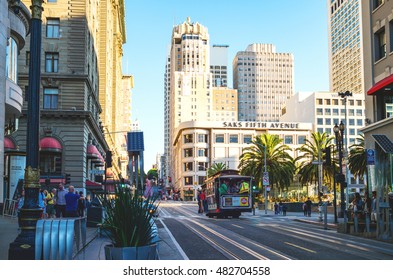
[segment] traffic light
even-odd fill
[[[327,166],[330,166],[331,164],[331,147],[329,146],[324,149],[325,155],[325,162]]]
[[[65,184],[70,184],[71,182],[70,174],[66,173],[68,174],[65,174]]]
[[[258,189],[256,185],[253,185],[252,188],[252,192],[254,193],[258,192]]]
[[[112,167],[112,153],[111,151],[107,151],[106,154],[105,163],[106,161],[106,167]]]

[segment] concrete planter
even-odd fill
[[[113,245],[107,245],[104,247],[105,251],[105,256],[106,260],[158,260],[157,243],[156,243],[145,246],[137,247],[113,247]]]

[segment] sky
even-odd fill
[[[210,45],[217,44],[229,45],[228,52],[228,87],[232,87],[232,61],[238,51],[244,51],[249,44],[256,43],[272,44],[276,46],[276,51],[280,53],[290,53],[294,54],[295,92],[304,91],[329,91],[327,0],[282,0],[278,1],[264,0],[206,0],[190,1],[168,0],[151,0],[137,1],[125,0],[126,30],[126,42],[123,46],[123,73],[134,76],[134,88],[132,92],[132,120],[138,120],[140,128],[144,133],[144,168],[146,173],[156,162],[156,155],[164,153],[164,84],[165,62],[168,49],[170,45],[173,27],[182,23],[189,17],[193,23],[198,22],[209,29]]]

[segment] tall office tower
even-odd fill
[[[277,53],[274,45],[270,44],[251,44],[243,51],[237,53],[233,61],[233,87],[238,90],[238,109],[239,121],[278,121],[281,114],[281,110],[287,99],[293,95],[294,91],[294,58],[292,53]]]
[[[171,75],[170,66],[170,50],[169,48],[166,60],[164,80],[164,153],[163,158],[164,158],[162,166],[161,165],[164,185],[169,188],[169,183],[168,179],[169,175],[169,156],[171,148],[170,141],[170,128],[169,124],[170,110],[170,79]]]
[[[349,91],[355,94],[363,92],[364,83],[363,78],[363,70],[361,22],[360,18],[361,12],[361,0],[327,0],[328,4],[328,25],[329,61],[330,91],[335,92],[342,92]]]
[[[189,17],[185,22],[173,28],[172,39],[170,54],[170,67],[169,71],[170,91],[168,98],[168,108],[164,111],[170,117],[165,116],[169,130],[169,140],[165,149],[169,154],[166,161],[171,160],[171,149],[173,142],[174,132],[180,123],[187,121],[194,121],[199,120],[210,121],[211,117],[212,89],[212,76],[210,72],[210,59],[209,38],[208,29],[199,23],[191,23]]]
[[[228,61],[228,52],[227,50],[229,46],[227,45],[213,45],[210,49],[210,70],[212,74],[213,81],[213,87],[227,87],[228,81],[228,73],[227,69]]]

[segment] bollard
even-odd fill
[[[357,233],[358,231],[358,218],[357,211],[354,211],[354,232]]]
[[[324,229],[326,230],[328,229],[327,224],[327,203],[324,203],[323,207],[324,215]]]
[[[365,218],[366,225],[366,232],[370,232],[370,217],[368,212],[365,213],[366,219]]]
[[[320,205],[318,206],[319,216],[319,222],[322,222],[323,221],[322,214],[322,206]]]

